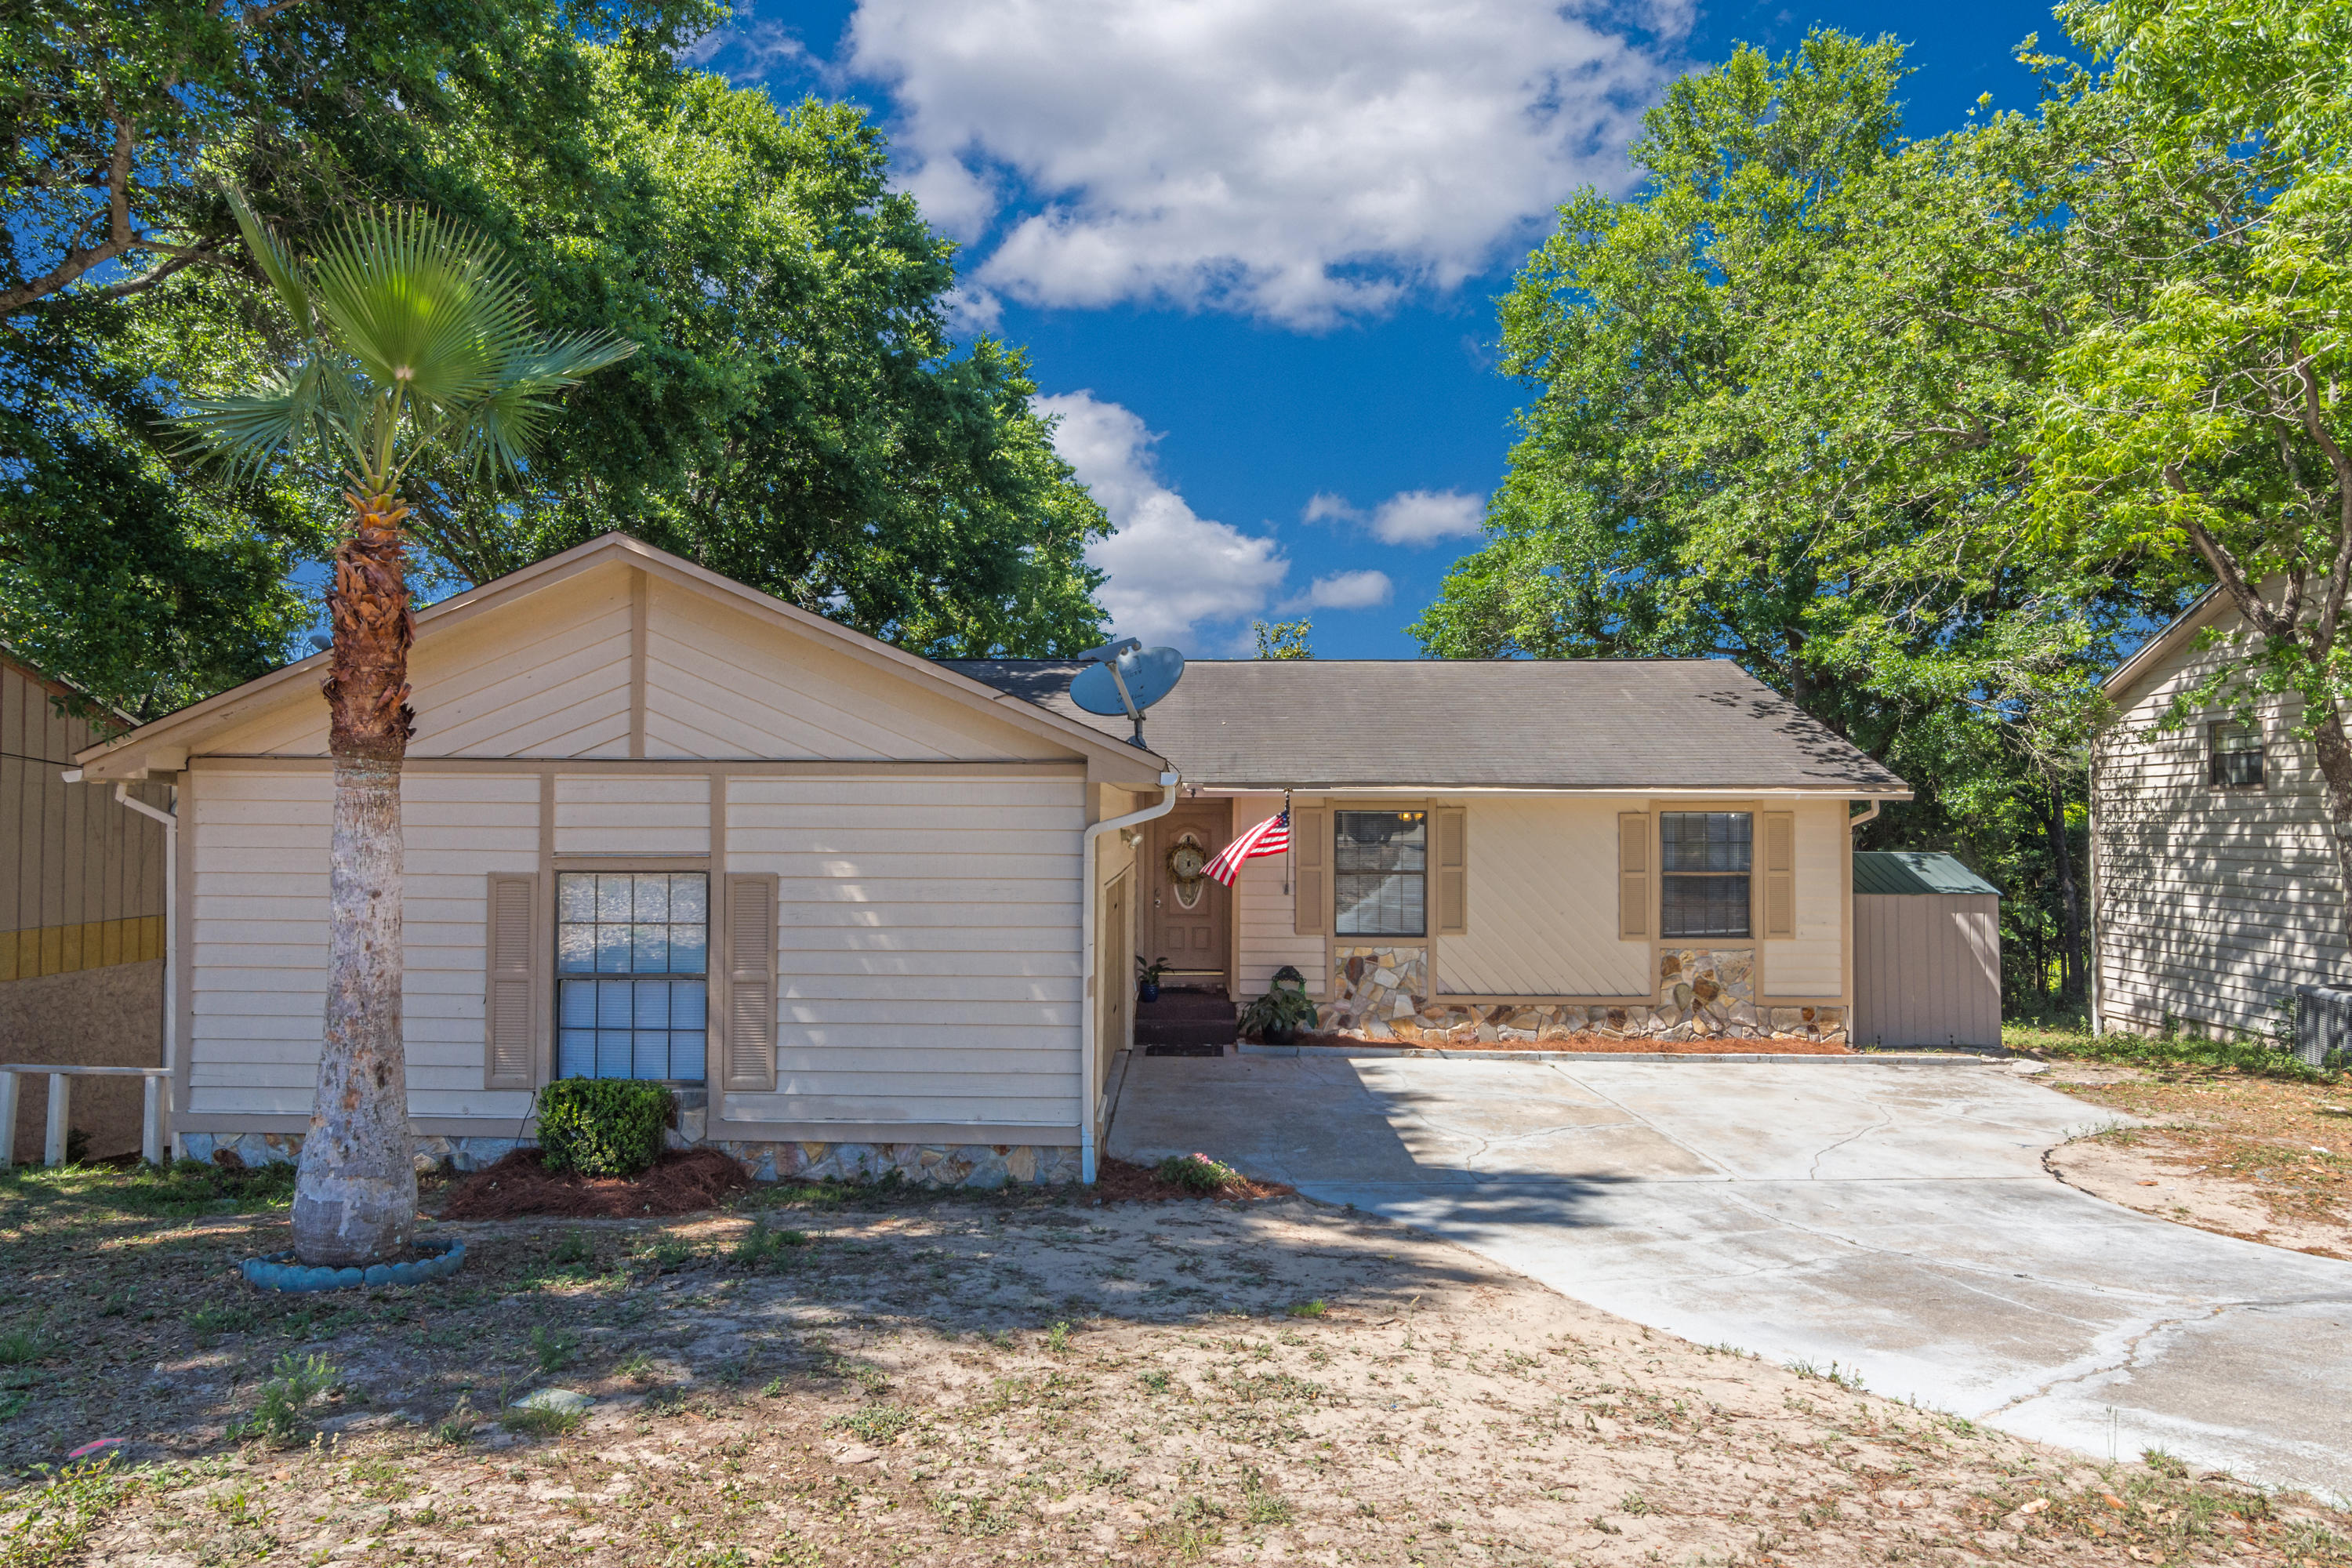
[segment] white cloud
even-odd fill
[[[1137,300],[1236,310],[1309,328],[1386,309],[1415,288],[1448,289],[1525,242],[1551,207],[1581,183],[1620,185],[1628,176],[1621,155],[1643,104],[1672,72],[1660,47],[1619,35],[1551,0],[864,0],[850,26],[843,68],[890,89],[903,181],[935,222],[970,241],[1011,225],[971,274],[980,286],[1030,303],[1092,308]],[[1689,26],[1689,0],[1629,0],[1632,23],[1654,39],[1676,40]]]
[[[1352,570],[1317,578],[1303,597],[1286,608],[1360,609],[1389,603],[1393,594],[1393,584],[1386,574],[1377,570]]]
[[[748,7],[737,11],[728,22],[693,40],[680,54],[688,64],[721,74],[737,87],[752,86],[776,68],[814,65],[814,59],[797,34],[779,23],[756,19]]]
[[[1060,418],[1053,444],[1109,515],[1117,532],[1088,548],[1088,561],[1110,575],[1098,595],[1118,635],[1182,646],[1199,623],[1226,620],[1257,612],[1278,589],[1289,567],[1275,542],[1200,516],[1158,476],[1151,448],[1158,437],[1130,410],[1082,391],[1034,400],[1039,412]]]
[[[1396,493],[1368,512],[1352,505],[1345,497],[1332,492],[1317,492],[1301,510],[1302,521],[1309,523],[1336,521],[1364,528],[1384,543],[1421,547],[1448,537],[1476,535],[1483,531],[1484,498],[1461,490],[1412,490]]]

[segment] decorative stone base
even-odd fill
[[[1459,1047],[1505,1043],[1560,1043],[1588,1032],[1615,1037],[1674,1040],[1795,1038],[1842,1043],[1845,1037],[1843,1007],[1758,1007],[1754,998],[1753,950],[1665,950],[1660,952],[1658,1001],[1654,1005],[1491,1004],[1449,1003],[1426,992],[1426,950],[1419,947],[1347,947],[1335,949],[1328,998],[1318,1009],[1319,1032],[1370,1041]]]
[[[1062,1184],[1080,1180],[1080,1151],[1074,1147],[1020,1145],[962,1145],[714,1141],[710,1144],[740,1160],[756,1181],[804,1180],[877,1181],[894,1173],[908,1184],[924,1186],[992,1189],[1011,1184]],[[190,1133],[181,1135],[186,1156],[207,1162],[221,1149],[232,1150],[249,1165],[298,1160],[303,1135],[297,1133]],[[420,1172],[449,1160],[459,1172],[478,1170],[530,1141],[510,1138],[428,1136],[415,1140]],[[691,1146],[672,1133],[671,1147]]]

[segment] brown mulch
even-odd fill
[[[1295,1189],[1284,1184],[1255,1181],[1245,1177],[1217,1190],[1202,1193],[1160,1179],[1151,1168],[1105,1156],[1097,1163],[1096,1194],[1101,1204],[1209,1199],[1254,1200],[1289,1195]]]
[[[1360,1049],[1367,1046],[1425,1051],[1465,1050],[1507,1052],[1541,1052],[1560,1051],[1618,1054],[1713,1055],[1732,1054],[1810,1055],[1853,1055],[1843,1043],[1799,1038],[1742,1038],[1672,1040],[1580,1033],[1565,1038],[1537,1041],[1507,1040],[1434,1045],[1400,1040],[1374,1040],[1338,1036],[1299,1036],[1296,1043],[1301,1047],[1338,1049]]]
[[[452,1183],[439,1217],[446,1219],[493,1219],[531,1215],[601,1217],[681,1215],[720,1206],[732,1193],[749,1186],[751,1179],[740,1163],[719,1150],[705,1148],[665,1152],[652,1167],[633,1179],[593,1178],[546,1171],[538,1148],[513,1150],[490,1165]]]

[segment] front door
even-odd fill
[[[1154,823],[1143,867],[1149,901],[1139,923],[1146,962],[1165,961],[1162,985],[1200,989],[1225,987],[1231,892],[1202,874],[1207,864],[1230,839],[1231,804],[1222,801],[1187,803]]]

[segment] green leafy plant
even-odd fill
[[[308,1411],[316,1401],[338,1384],[341,1376],[340,1370],[318,1354],[299,1358],[289,1352],[280,1356],[273,1369],[274,1376],[263,1384],[253,1412],[236,1430],[238,1436],[262,1436],[283,1446],[299,1440],[306,1426]]]
[[[586,1412],[534,1406],[508,1410],[501,1424],[511,1431],[541,1437],[559,1436],[577,1430],[586,1423]]]
[[[1306,993],[1303,975],[1294,967],[1286,965],[1273,975],[1268,991],[1250,1003],[1238,1019],[1238,1030],[1244,1035],[1255,1035],[1264,1039],[1274,1034],[1314,1029],[1319,1018],[1317,1005]]]
[[[542,1372],[552,1373],[571,1364],[578,1343],[577,1337],[570,1332],[541,1325],[533,1328],[530,1336],[530,1345],[538,1365]]]
[[[14,1366],[29,1364],[38,1361],[47,1352],[47,1343],[45,1336],[31,1329],[20,1329],[0,1337],[0,1365]]]
[[[791,1251],[805,1246],[808,1240],[806,1234],[795,1229],[771,1229],[765,1215],[755,1217],[751,1228],[733,1248],[732,1259],[739,1264],[750,1268],[771,1268],[782,1265]]]
[[[1170,1157],[1160,1162],[1154,1171],[1160,1179],[1194,1194],[1210,1194],[1240,1184],[1245,1180],[1238,1171],[1196,1151],[1190,1154]]]
[[[866,1405],[845,1415],[835,1417],[830,1424],[836,1428],[849,1431],[866,1443],[878,1447],[887,1443],[915,1422],[913,1413],[896,1404],[877,1403]]]
[[[540,1142],[546,1169],[593,1177],[632,1177],[651,1166],[661,1152],[665,1130],[673,1117],[673,1097],[666,1086],[639,1080],[566,1079],[551,1083],[540,1091],[538,1119]]]

